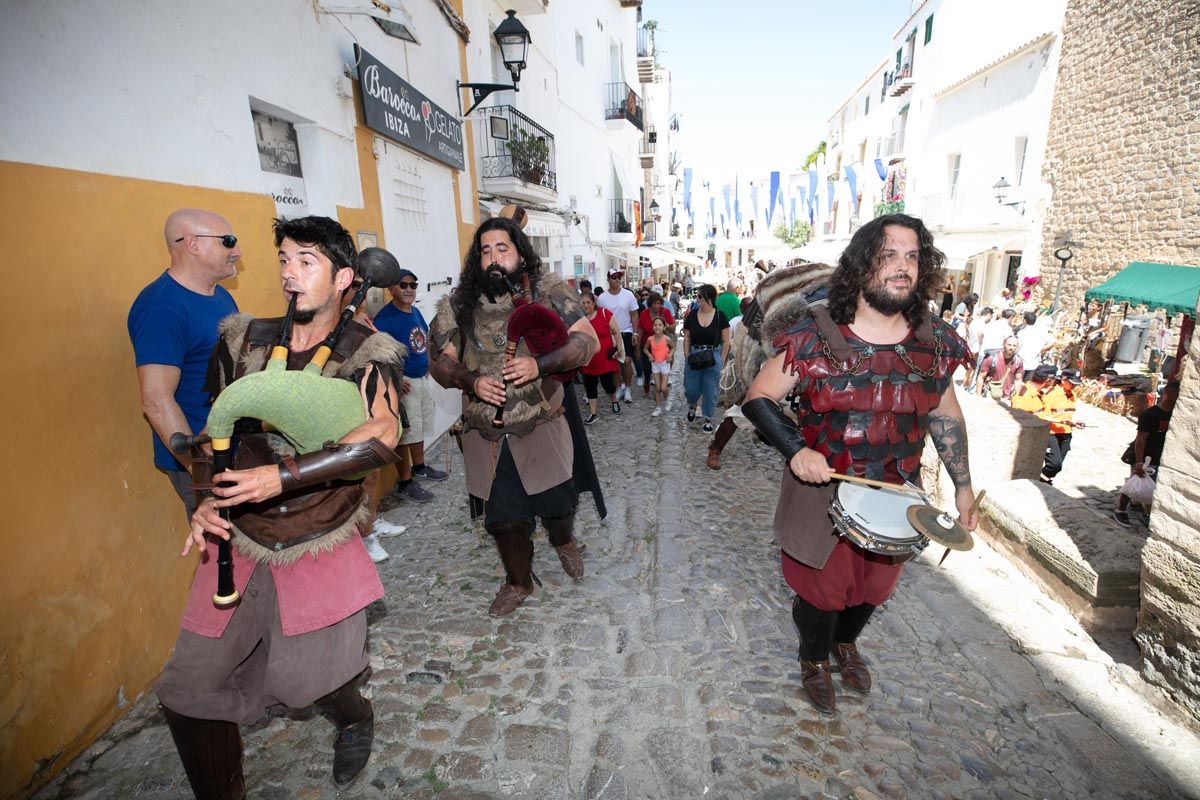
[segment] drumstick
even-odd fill
[[[986,490],[981,490],[975,499],[967,514],[968,521],[976,512],[979,508],[983,498],[986,494]],[[948,556],[951,551],[950,548],[946,548],[946,550],[942,557],[938,562],[938,566],[941,566]]]
[[[919,489],[901,484],[892,483],[843,474],[833,473],[829,478],[880,488],[886,488],[920,495],[924,493]]]

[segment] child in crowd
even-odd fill
[[[674,338],[666,335],[666,324],[662,318],[655,318],[653,322],[653,335],[646,342],[643,347],[650,361],[655,390],[655,408],[651,415],[656,417],[661,415],[662,411],[660,404],[667,398],[669,376],[672,368],[675,343]]]

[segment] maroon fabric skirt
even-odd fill
[[[816,608],[827,611],[838,611],[865,603],[879,605],[886,601],[895,589],[903,569],[903,563],[893,563],[892,557],[867,552],[843,539],[839,540],[824,567],[819,569],[804,565],[781,550],[782,571],[789,587],[798,595]]]

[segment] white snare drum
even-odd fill
[[[908,556],[920,553],[930,542],[908,522],[907,509],[914,504],[931,505],[924,493],[916,494],[912,490],[920,491],[911,484],[905,484],[910,490],[870,487],[846,482],[838,482],[829,512],[837,533],[869,552],[892,556]]]

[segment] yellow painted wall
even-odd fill
[[[165,216],[176,207],[195,206],[217,210],[228,218],[243,242],[244,258],[238,276],[226,283],[243,309],[262,313],[278,306],[277,266],[268,232],[274,209],[269,198],[4,162],[0,164],[0,236],[7,244],[8,307],[0,319],[5,348],[0,417],[7,455],[0,468],[6,519],[2,527],[8,568],[0,587],[0,795],[11,795],[32,779],[48,778],[120,715],[122,705],[146,690],[168,656],[195,561],[178,557],[186,529],[183,511],[166,478],[153,469],[149,426],[141,417],[134,361],[125,326],[127,310],[140,289],[160,274],[168,263],[161,232]]]
[[[151,685],[169,654],[196,560],[178,557],[186,530],[182,507],[167,479],[153,468],[149,426],[141,416],[135,366],[124,322],[131,302],[169,264],[161,234],[166,215],[180,206],[215,210],[229,220],[245,252],[237,277],[225,282],[242,311],[262,316],[282,311],[271,229],[275,208],[268,197],[0,161],[0,241],[4,241],[8,306],[0,319],[5,351],[0,399],[0,433],[6,446],[0,469],[4,515],[0,538],[9,565],[0,584],[0,797],[17,796],[45,782],[85,748]],[[385,247],[372,131],[356,127],[364,208],[338,208],[339,221],[352,232],[373,231]],[[458,220],[460,262],[475,227]],[[467,128],[467,158],[473,160],[473,141]]]

